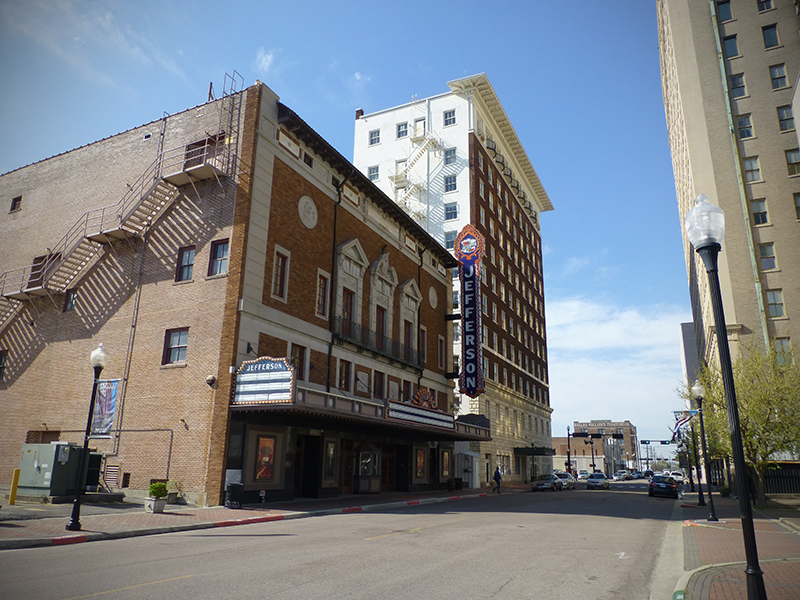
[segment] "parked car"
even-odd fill
[[[654,475],[649,483],[648,490],[648,496],[661,495],[669,496],[677,499],[679,496],[679,486],[676,480],[672,476]]]
[[[645,478],[651,478],[654,476],[654,472],[652,470],[648,469],[643,473],[643,474]]]
[[[630,476],[628,472],[624,470],[619,470],[614,474],[613,479],[615,481],[622,481],[629,480]]]
[[[563,487],[562,480],[557,475],[550,473],[552,474],[546,474],[538,475],[532,482],[532,491],[560,491]]]
[[[576,481],[572,475],[568,473],[560,472],[555,474],[562,482],[563,489],[575,489],[576,485]]]
[[[609,485],[608,480],[602,472],[597,472],[590,474],[587,480],[587,489],[608,489]]]
[[[640,479],[644,477],[643,473],[642,472],[637,470],[637,471],[632,472],[631,477],[634,479]]]
[[[577,478],[579,481],[588,479],[589,475],[588,471],[584,470],[580,470]]]
[[[677,470],[671,472],[670,475],[672,477],[681,485],[684,481],[684,473],[681,471]]]

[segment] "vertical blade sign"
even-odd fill
[[[474,398],[484,391],[484,378],[482,370],[480,284],[481,262],[484,250],[484,241],[482,235],[469,223],[462,230],[456,238],[454,248],[455,256],[459,263],[459,276],[461,287],[462,366],[459,380],[460,392]]]

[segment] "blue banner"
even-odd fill
[[[481,263],[484,247],[483,237],[470,223],[464,227],[455,240],[454,252],[459,264],[459,271],[461,287],[461,321],[462,333],[461,337],[462,351],[461,371],[459,380],[460,392],[474,398],[484,391],[484,382],[482,358],[480,284]]]

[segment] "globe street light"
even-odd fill
[[[80,515],[81,496],[86,483],[86,477],[88,468],[89,452],[88,448],[93,422],[93,415],[99,380],[100,375],[103,369],[108,363],[110,357],[103,347],[102,342],[91,354],[91,363],[94,369],[94,380],[83,447],[77,488],[70,519],[66,526],[66,530],[73,531],[81,531]]]
[[[704,428],[704,419],[702,407],[702,403],[705,393],[705,389],[697,379],[691,389],[691,394],[697,405],[698,412],[700,416],[701,436],[701,441],[705,470],[707,491],[709,503],[709,515],[707,521],[718,521],[714,507],[710,484],[710,472],[709,467],[710,463],[707,450],[706,439]],[[702,484],[699,480],[701,499],[702,501]],[[698,481],[700,476],[698,470]],[[698,504],[702,505],[705,503],[701,502]]]
[[[711,298],[716,328],[720,365],[726,400],[733,457],[734,461],[747,566],[745,570],[747,583],[748,600],[767,600],[763,577],[763,572],[759,566],[753,519],[747,488],[745,459],[729,348],[717,264],[725,229],[724,213],[720,208],[708,202],[708,196],[701,194],[696,199],[696,205],[685,216],[685,229],[690,242],[702,259],[708,275]]]

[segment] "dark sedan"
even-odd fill
[[[676,480],[672,476],[655,475],[649,483],[648,490],[648,496],[662,495],[672,497],[676,499],[679,497],[679,486]]]

